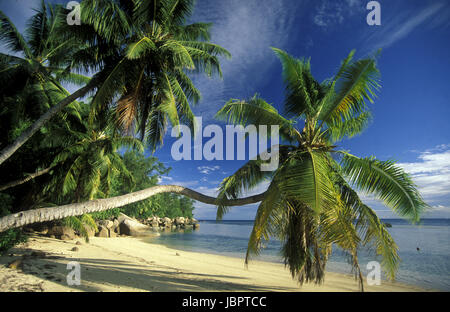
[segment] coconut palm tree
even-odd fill
[[[98,198],[108,197],[110,191],[113,178],[118,176],[132,184],[133,178],[125,166],[122,158],[119,153],[120,150],[126,148],[143,152],[143,146],[141,142],[133,137],[126,137],[122,136],[110,129],[104,130],[99,130],[86,123],[86,128],[82,131],[71,131],[73,143],[64,148],[55,158],[50,167],[54,168],[52,178],[44,187],[42,191],[45,194],[52,194],[49,199],[53,202],[60,204],[71,202],[81,202]]]
[[[88,77],[65,70],[65,64],[75,50],[77,46],[73,40],[63,40],[57,35],[61,22],[63,10],[60,6],[46,5],[43,1],[41,6],[29,20],[25,34],[21,34],[5,14],[0,11],[0,41],[9,49],[9,54],[0,53],[0,100],[2,104],[1,116],[2,120],[1,126],[2,134],[1,147],[4,148],[8,143],[11,148],[18,142],[22,145],[26,141],[21,141],[25,130],[29,127],[44,114],[50,110],[54,110],[58,103],[68,97],[70,93],[61,86],[62,82],[69,82],[78,85],[83,85],[91,81]],[[66,104],[65,112],[76,113],[76,109],[72,103],[74,99]],[[11,131],[17,131],[23,135],[10,134]],[[61,112],[62,108],[54,111],[55,115]],[[0,157],[0,162],[6,160],[12,153],[7,158]],[[64,118],[64,114],[59,115]]]
[[[80,203],[75,203],[58,206],[51,206],[23,211],[5,216],[0,218],[0,233],[10,229],[16,228],[31,224],[62,219],[73,216],[79,216],[90,213],[99,212],[121,207],[142,201],[155,195],[165,193],[170,193],[183,195],[200,202],[213,205],[218,203],[217,198],[207,196],[185,187],[174,185],[157,185],[146,189],[114,197],[98,199]],[[259,202],[264,199],[265,193],[243,198],[227,200],[221,200],[219,204],[229,206],[241,206]]]
[[[15,25],[0,11],[1,41],[9,51],[0,54],[0,148],[12,143],[36,120],[43,114],[69,95],[68,91],[61,85],[65,82],[70,82],[76,85],[83,84],[89,81],[88,77],[66,71],[64,66],[65,60],[69,58],[73,50],[73,40],[63,41],[56,35],[62,10],[59,6],[42,4],[28,21],[26,31],[22,34],[18,32]],[[63,127],[72,120],[80,120],[79,109],[79,103],[73,102],[58,114],[58,118],[52,123],[46,124],[8,163],[4,164],[0,180],[2,182],[20,177],[25,177],[0,187],[3,191],[6,188],[19,185],[41,175],[49,172],[49,164],[58,150],[53,146],[43,146],[42,142],[45,137],[55,135],[54,129]],[[27,194],[31,194],[31,189],[25,191],[21,194],[25,203]],[[35,157],[35,153],[42,153],[40,158]],[[25,172],[32,173],[26,176]]]
[[[44,185],[41,191],[42,195],[41,201],[50,201],[57,204],[80,202],[97,198],[108,197],[111,190],[113,179],[120,179],[132,185],[134,181],[133,177],[126,167],[119,152],[123,147],[143,152],[143,144],[134,137],[123,137],[110,128],[103,131],[96,130],[96,125],[83,121],[80,130],[76,130],[76,126],[66,130],[66,134],[56,138],[46,138],[50,141],[65,139],[69,142],[66,146],[54,159],[49,168],[53,173]],[[65,217],[61,222],[77,231],[89,241],[87,228],[98,230],[90,214],[84,214],[80,217],[76,216]],[[84,109],[81,114],[87,118],[88,110]]]
[[[375,57],[353,60],[354,51],[345,59],[336,75],[332,78],[320,83],[312,75],[309,60],[295,58],[281,50],[272,48],[282,63],[285,88],[284,110],[287,117],[283,117],[275,108],[256,95],[248,100],[231,100],[217,113],[216,117],[238,125],[279,125],[281,135],[286,144],[279,147],[280,166],[272,172],[260,171],[261,157],[251,160],[221,183],[218,201],[227,201],[237,198],[265,180],[270,182],[257,211],[253,228],[250,236],[245,263],[249,262],[251,256],[259,253],[264,244],[273,236],[282,242],[281,253],[293,277],[301,284],[305,282],[323,283],[325,266],[334,245],[348,253],[362,288],[363,281],[358,261],[358,251],[361,246],[373,246],[377,255],[382,256],[382,264],[389,278],[394,278],[399,262],[396,244],[374,211],[361,200],[356,190],[373,195],[400,216],[408,218],[413,222],[417,222],[426,206],[410,177],[392,161],[380,161],[374,157],[360,158],[336,147],[337,142],[344,138],[349,138],[361,133],[372,118],[367,103],[373,101],[376,91],[380,88],[378,71]],[[217,218],[221,219],[228,210],[227,205],[218,205]],[[296,128],[297,123],[303,126]]]
[[[81,26],[73,27],[62,22],[57,26],[59,37],[63,39],[76,39],[78,46],[70,55],[71,61],[65,72],[78,71],[96,73],[93,78],[81,88],[60,101],[37,120],[12,143],[0,152],[0,164],[6,160],[52,117],[73,101],[98,88],[93,104],[93,117],[113,103],[116,107],[118,125],[128,132],[137,121],[142,139],[147,131],[147,140],[154,149],[162,140],[168,119],[175,125],[181,120],[193,120],[188,101],[197,102],[201,96],[187,75],[187,71],[205,72],[209,75],[220,73],[219,56],[230,56],[225,49],[210,43],[210,24],[201,23],[185,24],[186,20],[192,12],[194,4],[193,0],[154,0],[132,1],[86,0],[81,3]],[[24,42],[17,30],[10,32],[8,27],[12,24],[3,16],[2,28],[15,36],[10,37],[1,36],[7,40],[14,39],[10,45],[19,46]]]
[[[229,52],[220,46],[210,43],[210,24],[203,23],[185,24],[187,18],[193,10],[194,1],[190,0],[175,1],[171,0],[160,1],[146,0],[135,2],[133,6],[125,5],[114,9],[115,13],[129,18],[130,31],[126,35],[127,46],[121,52],[111,72],[105,79],[93,100],[93,113],[104,112],[108,106],[114,110],[116,125],[126,133],[139,132],[142,141],[145,137],[153,151],[162,143],[168,122],[175,126],[182,122],[193,127],[194,117],[189,103],[197,104],[201,96],[188,75],[189,72],[198,73],[202,72],[209,76],[216,74],[221,75],[219,56],[230,57]],[[101,19],[97,29],[109,31],[108,18],[102,19],[94,6],[86,14],[86,19],[93,23]],[[115,40],[116,34],[107,32],[105,36],[110,40]]]

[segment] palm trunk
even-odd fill
[[[141,201],[157,194],[162,193],[174,193],[184,195],[195,200],[208,204],[214,205],[218,204],[217,199],[213,197],[207,196],[187,188],[181,186],[171,185],[161,185],[152,187],[139,191],[120,196],[110,198],[93,200],[82,203],[77,203],[54,207],[34,209],[13,214],[0,218],[0,232],[10,229],[40,222],[62,219],[66,217],[83,215],[83,214],[103,211],[124,206],[130,204]],[[259,202],[265,197],[265,192],[257,195],[239,199],[228,200],[220,203],[227,206],[240,206]]]
[[[49,172],[53,167],[49,167],[47,168],[29,175],[27,177],[10,182],[0,186],[0,192],[12,187],[14,187],[25,183],[37,177],[45,174]]]
[[[37,120],[25,131],[10,145],[3,149],[0,153],[0,165],[5,161],[18,149],[28,140],[32,137],[34,133],[38,131],[41,127],[55,115],[60,112],[68,105],[77,99],[82,97],[90,91],[95,87],[95,83],[92,79],[87,85],[81,88],[73,93],[62,100],[56,105],[52,107]]]

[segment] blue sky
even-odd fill
[[[193,79],[203,95],[202,101],[194,108],[195,115],[203,117],[203,124],[221,124],[212,117],[229,98],[245,98],[257,93],[282,112],[283,92],[280,63],[271,50],[271,46],[283,49],[297,57],[311,57],[312,71],[316,78],[321,81],[333,75],[343,58],[353,49],[357,50],[356,57],[364,57],[382,47],[383,51],[379,59],[379,66],[382,76],[382,88],[372,108],[375,120],[361,136],[342,142],[342,147],[359,156],[376,155],[380,160],[394,159],[413,176],[427,202],[434,208],[426,217],[450,217],[450,125],[448,121],[450,92],[449,83],[450,61],[449,57],[450,39],[450,2],[446,0],[413,0],[381,1],[381,26],[369,26],[366,22],[368,0],[219,0],[198,0],[192,21],[213,22],[212,41],[228,49],[232,54],[232,60],[222,60],[223,79],[210,79],[200,76]],[[168,166],[173,168],[169,176],[163,178],[162,183],[183,185],[209,195],[215,195],[220,181],[243,165],[245,161],[173,161],[170,152],[174,140],[168,132],[164,146],[154,154]],[[33,0],[0,0],[0,7],[22,30],[26,18],[33,12],[29,9],[40,2]],[[252,219],[256,211],[256,204],[232,209],[225,219]],[[196,203],[195,217],[202,219],[215,219],[215,206]],[[364,200],[377,210],[380,217],[395,217],[390,211],[372,198],[363,195]],[[248,194],[263,192],[268,183],[264,183]]]

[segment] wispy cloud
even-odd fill
[[[265,78],[270,67],[276,60],[270,48],[271,46],[282,47],[288,42],[288,35],[293,26],[293,21],[303,1],[291,1],[283,0],[279,1],[239,0],[225,0],[223,1],[198,1],[194,17],[194,21],[213,22],[212,35],[212,41],[226,48],[233,55],[231,60],[224,59],[221,61],[223,73],[223,81],[201,77],[196,77],[194,81],[202,93],[203,97],[202,102],[194,111],[197,115],[201,114],[205,122],[211,120],[220,107],[231,97],[248,97],[255,93],[258,82]]]
[[[357,13],[361,13],[364,9],[364,5],[363,1],[359,0],[348,0],[332,1],[322,0],[317,2],[318,4],[314,10],[314,14],[312,18],[315,25],[320,27],[326,29],[330,27],[334,27],[343,23],[345,19],[350,17]]]
[[[449,23],[448,17],[450,17],[450,7],[446,1],[441,1],[439,2],[435,2],[423,8],[417,12],[413,12],[412,9],[399,13],[397,9],[395,16],[382,17],[382,26],[378,27],[376,31],[366,38],[366,43],[370,46],[371,50],[382,48],[386,48],[403,39],[420,27],[426,28],[447,27]]]

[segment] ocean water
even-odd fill
[[[420,286],[426,289],[435,289],[445,291],[450,291],[450,219],[423,219],[420,225],[411,225],[407,221],[399,219],[385,219],[384,222],[390,223],[392,227],[388,229],[390,233],[399,247],[399,254],[402,260],[395,280],[408,284]],[[200,221],[200,229],[195,231],[176,232],[162,233],[159,237],[151,239],[152,243],[162,244],[175,249],[216,254],[241,258],[245,258],[248,239],[253,225],[253,221]],[[351,266],[347,261],[347,257],[341,252],[335,248],[327,264],[327,271],[350,274]],[[255,260],[275,262],[282,262],[279,252],[280,242],[272,239],[267,246]],[[380,259],[373,255],[373,252],[361,251],[359,257],[360,265],[363,273],[367,274],[366,266],[368,262]]]

